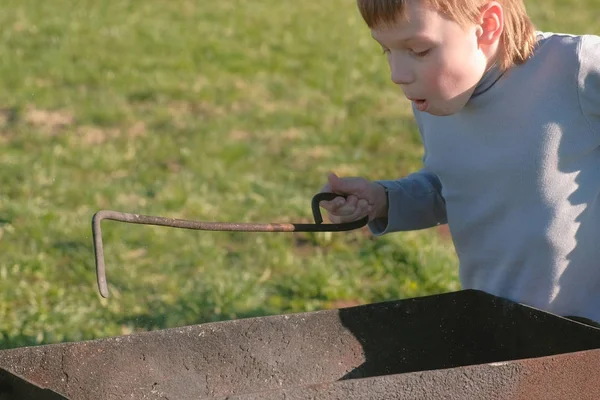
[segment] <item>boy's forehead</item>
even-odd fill
[[[434,34],[439,25],[439,19],[442,19],[439,13],[427,7],[412,7],[409,5],[405,9],[403,14],[399,15],[395,20],[388,22],[381,22],[371,29],[371,33],[374,39],[379,41],[383,40],[406,41],[413,39],[425,39]]]

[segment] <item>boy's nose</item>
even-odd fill
[[[391,79],[395,84],[402,85],[412,83],[414,80],[414,73],[405,65],[399,62],[394,62],[393,59],[390,63],[391,75]]]
[[[396,70],[392,70],[391,77],[392,82],[393,82],[398,85],[405,85],[411,83],[414,79],[412,75],[408,71],[399,69],[394,69]]]

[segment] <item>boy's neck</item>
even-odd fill
[[[471,97],[472,98],[481,94],[485,92],[491,88],[498,80],[504,73],[496,61],[488,67],[477,85]]]

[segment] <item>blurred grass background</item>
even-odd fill
[[[323,186],[328,171],[377,179],[399,177],[419,168],[422,150],[408,103],[389,80],[386,61],[361,20],[353,1],[223,0],[219,1],[163,0],[3,0],[0,6],[0,322],[0,348],[89,339],[226,319],[333,308],[458,290],[457,263],[450,239],[442,228],[373,238],[366,229],[348,233],[320,234],[275,234],[203,232],[105,222],[103,226],[110,299],[101,299],[96,288],[90,221],[95,211],[104,209],[198,220],[232,222],[310,222],[310,199]],[[600,33],[600,0],[528,2],[528,7],[539,30],[576,33]]]

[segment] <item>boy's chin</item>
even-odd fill
[[[461,106],[459,109],[453,109],[448,107],[440,108],[433,106],[432,106],[425,110],[424,112],[434,116],[450,116],[455,114],[459,112],[462,108]]]
[[[457,113],[459,111],[442,110],[430,109],[424,112],[436,116],[450,116]]]
[[[425,112],[435,116],[450,116],[460,112],[466,106],[466,102],[459,99],[452,100],[441,102],[439,102],[443,104],[436,103],[432,104],[425,110]]]

